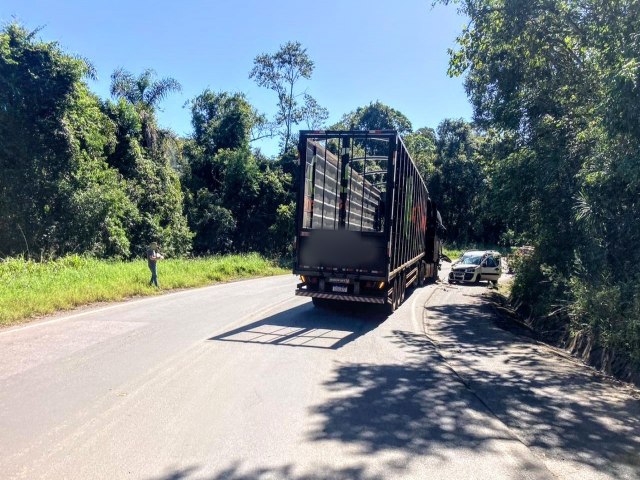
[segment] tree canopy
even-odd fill
[[[83,81],[93,70],[84,60],[65,54],[56,43],[35,41],[36,32],[30,32],[16,24],[9,24],[0,34],[0,185],[0,254],[8,255],[20,252],[63,252],[77,250],[116,255],[129,253],[129,242],[124,233],[127,213],[133,208],[126,195],[126,186],[114,171],[109,168],[105,160],[115,145],[115,127],[102,110],[98,98],[90,93]]]
[[[304,121],[309,128],[316,128],[322,125],[328,117],[328,111],[319,105],[315,99],[306,92],[297,91],[299,81],[303,79],[310,79],[314,69],[314,64],[300,42],[287,42],[274,54],[263,53],[254,58],[254,66],[248,77],[253,78],[259,86],[268,88],[277,94],[277,113],[273,123],[279,131],[283,152],[287,152],[290,146],[295,144],[295,138],[294,127]]]
[[[383,129],[395,129],[402,135],[412,132],[412,125],[409,119],[403,114],[397,110],[378,101],[363,107],[358,107],[355,111],[345,114],[338,123],[330,128],[335,129],[375,130]]]

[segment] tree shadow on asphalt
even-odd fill
[[[278,313],[252,323],[209,338],[212,341],[236,342],[295,347],[338,349],[377,328],[387,317],[380,309],[371,308],[371,306],[348,306],[338,309],[323,309],[315,308],[310,302]]]
[[[476,356],[498,355],[506,346],[517,344],[523,353],[509,356],[510,370],[498,372],[477,371],[461,380],[444,366],[432,342],[423,336],[408,332],[394,331],[394,341],[423,358],[418,363],[401,365],[341,365],[325,387],[337,395],[313,410],[324,419],[313,435],[312,440],[335,440],[359,446],[369,454],[388,449],[401,450],[410,455],[437,455],[440,450],[451,448],[466,450],[492,449],[487,442],[497,439],[515,439],[509,433],[496,436],[496,430],[488,425],[488,417],[496,416],[539,454],[576,461],[617,478],[640,478],[640,403],[631,397],[619,402],[610,401],[611,384],[593,378],[589,372],[580,367],[565,372],[539,371],[536,375],[520,370],[524,367],[544,367],[542,361],[531,357],[525,348],[538,348],[526,338],[512,337],[511,341],[494,339],[466,322],[487,313],[479,306],[442,306],[451,318],[451,348]],[[570,395],[587,387],[591,393],[586,402]],[[556,387],[568,395],[557,396],[541,390]],[[556,359],[555,355],[531,350],[532,354]]]
[[[506,329],[487,304],[452,304],[427,307],[427,314],[439,317],[433,331],[438,339],[438,347],[456,368],[460,367],[467,383],[505,424],[516,430],[525,443],[539,453],[582,463],[618,478],[640,478],[640,400],[621,390],[619,386],[586,367],[580,365],[524,336],[516,335],[518,327]],[[420,340],[404,337],[403,341],[412,348],[420,348]],[[494,363],[481,363],[489,359]]]
[[[184,468],[176,469],[169,473],[158,477],[152,477],[148,480],[182,480],[190,478],[195,478],[203,480],[273,480],[277,479],[306,480],[383,480],[383,477],[376,475],[367,475],[363,467],[354,467],[338,469],[327,468],[323,468],[321,472],[316,472],[308,474],[295,474],[293,465],[288,465],[272,468],[257,468],[248,470],[242,469],[240,463],[235,463],[230,466],[212,475],[198,475],[199,467],[193,466]]]
[[[424,454],[448,444],[461,448],[477,449],[490,440],[509,437],[497,436],[491,429],[478,427],[487,427],[487,415],[472,419],[468,412],[484,410],[483,406],[439,360],[432,344],[422,337],[419,347],[426,356],[422,361],[406,364],[371,365],[349,364],[339,366],[331,380],[325,383],[325,388],[334,393],[333,398],[324,404],[314,407],[314,413],[322,417],[323,421],[313,434],[312,440],[337,440],[358,445],[368,454],[387,449],[400,449],[412,454]],[[409,338],[414,348],[418,346],[418,338],[412,338],[409,332],[394,332],[396,341],[403,342]]]

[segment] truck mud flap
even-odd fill
[[[385,298],[381,297],[360,296],[319,292],[300,290],[296,290],[296,295],[299,296],[311,297],[335,300],[369,303],[380,304],[385,304]]]

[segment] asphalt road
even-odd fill
[[[1,478],[141,479],[455,479],[640,478],[640,397],[636,391],[603,378],[558,352],[504,327],[484,300],[487,287],[432,285],[414,291],[398,311],[388,318],[375,310],[337,312],[315,309],[309,300],[293,296],[296,277],[282,276],[202,288],[55,317],[0,332],[0,474]]]

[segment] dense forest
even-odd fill
[[[121,68],[111,75],[111,98],[102,99],[91,92],[86,81],[96,75],[89,61],[65,52],[56,42],[47,42],[18,24],[9,24],[0,33],[0,257],[21,255],[44,259],[76,252],[103,258],[139,258],[149,241],[158,241],[169,255],[198,255],[254,251],[278,258],[291,254],[297,159],[296,132],[301,128],[397,129],[402,135],[442,213],[450,241],[458,244],[533,245],[535,253],[520,266],[510,299],[521,311],[570,337],[595,339],[594,344],[640,365],[640,145],[640,5],[632,0],[461,0],[455,4],[469,20],[451,54],[450,75],[462,75],[474,110],[473,122],[446,118],[435,128],[415,128],[405,114],[376,100],[343,115],[336,124],[328,125],[329,112],[299,84],[312,79],[315,64],[301,44],[289,41],[273,53],[258,53],[246,74],[261,87],[272,90],[276,114],[271,119],[254,108],[243,93],[205,90],[189,102],[193,132],[183,138],[157,124],[156,113],[163,100],[181,89],[177,79],[158,77],[152,69],[133,74]],[[276,136],[280,141],[280,153],[269,158],[255,147],[257,139]]]
[[[180,83],[172,77],[161,78],[151,69],[136,74],[120,69],[111,74],[111,99],[101,99],[91,92],[86,81],[95,74],[89,61],[67,53],[55,42],[45,42],[19,24],[10,24],[0,33],[0,160],[3,174],[0,182],[0,257],[25,255],[38,259],[80,253],[106,258],[138,258],[152,240],[159,242],[167,255],[198,255],[254,251],[273,256],[287,255],[292,249],[297,155],[297,130],[301,128],[369,129],[394,128],[402,133],[444,211],[451,212],[448,222],[453,239],[464,242],[472,240],[499,241],[498,231],[484,226],[478,200],[482,190],[481,139],[470,123],[460,120],[444,120],[436,131],[425,127],[414,131],[410,120],[399,111],[376,101],[345,114],[336,125],[327,125],[328,112],[306,91],[300,91],[298,80],[311,78],[315,66],[300,43],[289,42],[272,54],[258,54],[247,74],[258,84],[273,91],[277,114],[272,119],[257,111],[242,92],[217,92],[207,89],[187,103],[194,132],[185,139],[158,125],[156,114],[164,98],[180,90]],[[252,146],[256,140],[276,136],[280,141],[280,153],[271,159]]]

